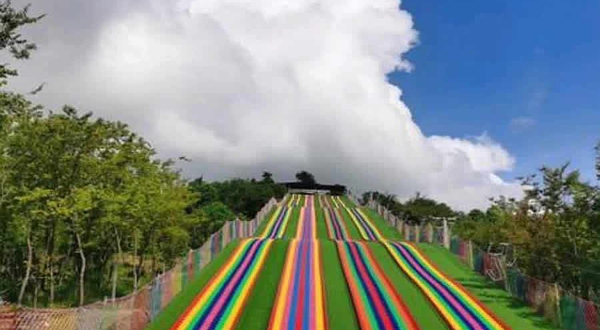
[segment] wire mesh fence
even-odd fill
[[[471,242],[452,235],[448,226],[439,227],[432,224],[418,226],[408,224],[397,218],[391,223],[389,212],[375,201],[369,201],[368,205],[401,232],[406,240],[421,243],[431,243],[446,247],[464,263],[474,271],[484,276],[503,288],[515,298],[525,302],[534,309],[536,313],[542,316],[553,324],[567,330],[600,330],[600,307],[592,301],[583,299],[553,283],[549,283],[524,274],[517,268],[507,266],[500,254],[485,252]]]
[[[0,330],[109,330],[142,330],[167,306],[174,297],[199,275],[200,271],[231,241],[252,236],[262,221],[277,203],[276,199],[271,199],[257,214],[253,220],[247,221],[238,220],[226,222],[222,228],[211,236],[200,248],[190,251],[176,262],[174,267],[132,294],[114,300],[107,300],[76,308],[55,309],[19,308],[0,301]]]

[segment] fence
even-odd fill
[[[6,304],[0,303],[0,330],[29,330],[33,329],[54,330],[142,330],[158,315],[181,290],[198,275],[201,269],[207,264],[231,241],[252,236],[261,222],[277,203],[276,199],[271,199],[257,214],[252,221],[242,221],[238,220],[226,222],[222,228],[211,236],[199,249],[189,251],[186,256],[177,261],[175,267],[165,273],[158,276],[151,282],[134,293],[118,299],[95,303],[78,308],[60,309],[49,309],[15,308]]]
[[[471,269],[493,281],[510,293],[513,297],[525,302],[538,313],[553,324],[567,330],[600,330],[600,307],[591,301],[583,299],[563,289],[559,285],[545,282],[522,273],[518,268],[507,267],[502,257],[497,254],[485,252],[471,242],[452,235],[448,224],[444,220],[442,226],[434,226],[431,222],[424,225],[410,225],[394,215],[375,201],[368,201],[368,206],[373,209],[389,223],[400,231],[405,239],[414,242],[438,244],[447,248]]]

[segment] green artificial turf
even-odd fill
[[[365,207],[359,208],[367,215],[371,222],[380,232],[383,237],[388,240],[400,241],[402,238],[401,234],[393,227],[388,224],[384,219],[373,210]]]
[[[341,216],[342,214],[342,220],[346,227],[348,235],[350,240],[363,240],[358,229],[355,224],[347,210],[348,209],[342,208],[339,209]]]
[[[415,319],[422,329],[443,330],[449,328],[417,286],[413,284],[411,280],[407,277],[397,265],[384,246],[378,242],[369,242],[368,244],[373,254],[374,258],[380,265],[383,271],[391,281],[397,291]]]
[[[300,214],[300,207],[292,207],[291,210],[291,214],[289,220],[288,218],[288,222],[283,238],[295,238]]]
[[[299,200],[298,208],[299,207],[303,207],[305,205],[305,201],[306,197],[305,195],[301,194]]]
[[[321,251],[326,304],[326,308],[329,325],[329,329],[334,330],[360,330],[349,291],[338,255],[336,246],[334,242],[321,240]]]
[[[249,297],[243,310],[237,325],[235,329],[242,330],[263,330],[267,328],[270,318],[272,307],[274,303],[280,279],[287,253],[287,249],[289,242],[288,240],[275,240],[272,245],[263,267],[259,274],[253,291]]]
[[[278,207],[273,207],[267,214],[265,217],[258,226],[253,236],[258,236],[262,234],[270,220],[271,220],[271,218],[278,209]]]
[[[322,207],[319,196],[318,194],[315,194],[313,200],[314,206],[316,210],[317,208],[317,210],[321,208]]]
[[[231,254],[240,242],[236,240],[230,243],[217,255],[215,259],[205,266],[200,272],[199,276],[188,285],[184,287],[180,293],[167,305],[165,309],[160,312],[156,318],[145,330],[160,330],[169,329],[173,323],[175,323],[179,317],[186,309],[200,291],[217,272],[222,265],[226,262]]]
[[[320,239],[328,239],[329,237],[327,229],[326,220],[325,218],[323,209],[319,208],[315,210],[316,216],[317,234],[317,238]]]
[[[345,195],[341,197],[341,199],[343,203],[346,207],[354,207],[358,206],[356,205]]]
[[[471,270],[449,251],[442,247],[430,244],[418,244],[419,248],[435,263],[440,270],[457,281],[473,294],[504,322],[514,330],[533,330],[560,329],[553,326],[535,313],[532,309],[523,302],[512,298],[510,294],[478,274]]]

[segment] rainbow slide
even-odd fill
[[[363,240],[383,240],[384,238],[380,232],[372,223],[364,213],[358,208],[346,208],[353,222],[357,228]]]
[[[323,195],[319,195],[319,197],[320,205],[324,208],[332,208],[331,203],[330,205],[329,198],[327,196]]]
[[[348,207],[345,202],[344,202],[342,197],[338,196],[332,196],[332,197],[340,207]]]
[[[349,235],[347,229],[340,213],[339,209],[333,209],[324,209],[325,220],[327,225],[328,233],[330,239],[337,240],[349,240]]]
[[[346,281],[349,287],[354,307],[361,330],[415,330],[420,329],[415,320],[386,275],[383,272],[380,266],[374,258],[366,242],[336,241],[337,248]]]
[[[319,243],[316,239],[316,224],[315,211],[312,205],[312,195],[306,203],[310,207],[302,208],[298,225],[297,238],[291,241],[288,250],[286,259],[274,304],[272,310],[268,330],[324,330],[328,329],[327,315],[325,307],[325,296],[323,282],[321,253]]]
[[[261,269],[271,246],[272,240],[252,238],[242,241],[216,275],[209,281],[172,326],[171,330],[216,330],[233,329],[239,317],[247,299],[256,281],[257,276]]]
[[[300,199],[300,195],[296,194],[290,194],[286,202],[286,206],[289,208],[296,206],[299,203]]]
[[[329,197],[331,201],[331,205],[335,208],[340,208],[340,205],[336,199],[336,196],[329,196]]]
[[[397,243],[383,242],[388,251],[402,270],[419,288],[443,318],[451,330],[506,330],[510,329],[480,302],[459,284],[443,273],[423,254],[419,250],[415,245],[408,243]]]
[[[306,199],[306,203],[307,207],[302,207],[300,213],[296,234],[296,238],[302,240],[317,240],[317,235],[316,214],[313,202],[313,196],[308,196]]]
[[[277,239],[282,238],[284,234],[288,224],[292,212],[291,209],[285,206],[280,206],[269,221],[266,227],[260,237],[265,238]]]

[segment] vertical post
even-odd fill
[[[420,225],[416,224],[413,228],[414,228],[415,234],[414,239],[415,237],[415,243],[419,243],[420,241]]]
[[[398,232],[400,232],[400,234],[403,234],[403,221],[400,219],[396,219],[396,227]]]
[[[555,297],[555,301],[556,315],[557,315],[556,320],[558,326],[562,326],[562,317],[560,305],[560,289],[557,283],[554,283],[553,289]]]
[[[426,229],[427,237],[426,239],[428,243],[432,243],[433,241],[433,226],[431,222],[428,222],[427,225]]]
[[[474,269],[473,249],[471,240],[470,239],[467,243],[467,247],[468,249],[467,254],[469,262],[469,265],[471,269]]]
[[[446,249],[450,249],[450,230],[448,226],[447,219],[443,219],[443,240],[444,246]]]

